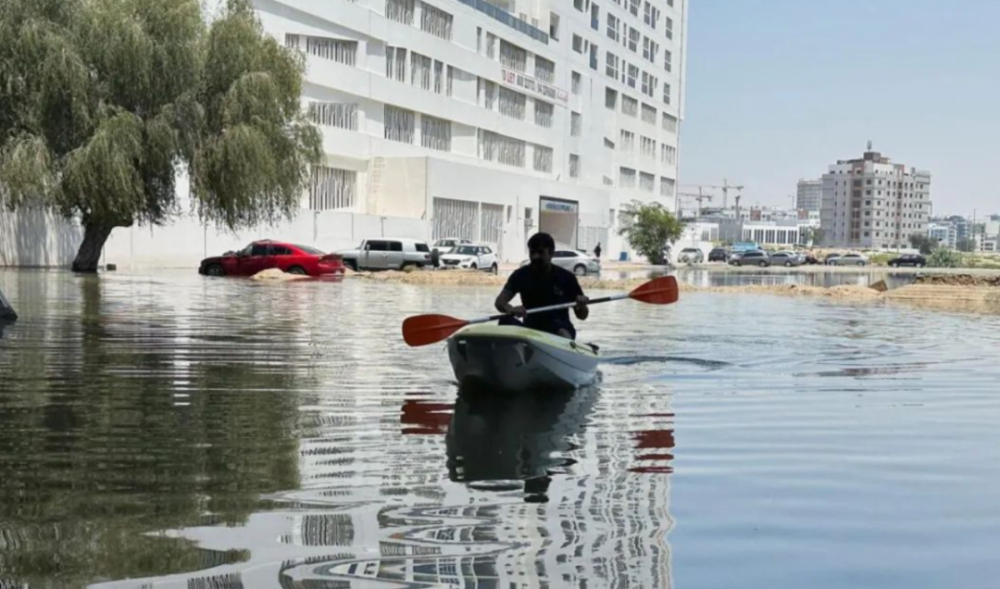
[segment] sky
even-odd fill
[[[799,178],[819,178],[835,160],[860,157],[870,139],[874,149],[898,163],[931,171],[933,214],[1000,215],[1000,0],[689,0],[687,83],[681,137],[679,185],[688,192],[693,184],[744,184],[742,204],[790,205]]]

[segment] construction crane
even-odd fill
[[[699,186],[698,189],[698,193],[684,192],[677,192],[677,197],[690,197],[698,202],[696,216],[700,217],[702,205],[702,201],[706,200],[711,201],[713,197],[712,195],[707,195],[703,193],[703,187]]]
[[[728,207],[728,190],[733,189],[739,193],[746,187],[743,185],[730,185],[727,179],[724,179],[723,185],[684,185],[694,188],[698,188],[699,191],[705,188],[718,189],[722,189],[723,197],[722,208],[725,209]]]

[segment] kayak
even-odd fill
[[[518,326],[502,326],[490,324],[480,324],[465,328],[448,339],[449,357],[456,377],[461,385],[478,385],[510,392],[533,390],[571,390],[592,383],[596,378],[599,356],[595,347],[555,335]]]

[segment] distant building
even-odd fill
[[[957,232],[955,224],[947,223],[931,223],[928,227],[928,236],[936,240],[942,245],[954,249],[957,242]]]
[[[812,211],[820,211],[822,202],[823,186],[822,180],[803,180],[798,180],[796,202],[796,207],[799,210]]]
[[[931,212],[930,186],[931,172],[908,168],[904,164],[891,163],[890,159],[870,150],[870,143],[869,148],[860,159],[838,160],[823,177],[821,224],[825,233],[824,244],[839,247],[873,249],[908,248],[910,235],[927,235],[929,217]]]

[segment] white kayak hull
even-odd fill
[[[510,392],[534,390],[571,390],[593,383],[597,377],[598,353],[590,346],[551,334],[515,326],[475,325],[460,331],[448,340],[449,357],[456,377],[460,384],[467,386],[479,385]]]

